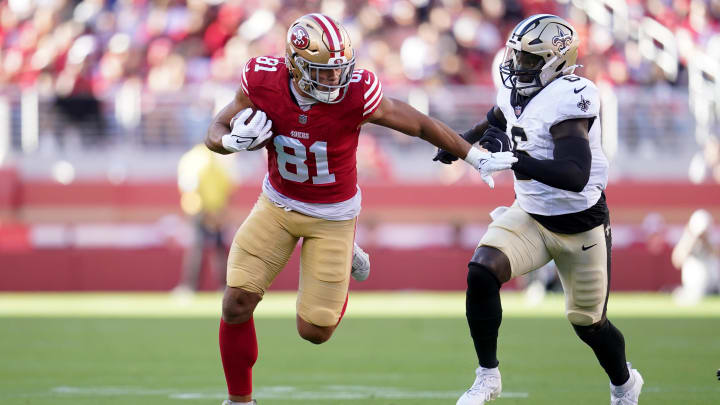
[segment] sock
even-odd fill
[[[499,291],[501,284],[488,268],[480,264],[470,262],[467,280],[468,286],[466,296],[466,316],[480,367],[493,368],[498,367],[497,352],[497,343],[498,333],[502,318],[502,310]]]
[[[226,323],[221,319],[219,331],[219,341],[221,357],[229,394],[235,396],[251,395],[252,391],[252,368],[256,361],[258,356],[258,349],[253,318],[241,324],[230,324]]]
[[[582,326],[573,325],[577,335],[593,350],[599,362],[609,377],[612,384],[616,386],[622,385],[628,381],[630,376],[626,363],[624,336],[608,319],[598,325]]]

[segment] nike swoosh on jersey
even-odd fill
[[[585,251],[597,245],[597,243],[589,246],[582,245],[582,250]]]
[[[583,86],[582,88],[576,89],[573,90],[575,94],[578,94],[579,93],[587,87],[587,85]]]

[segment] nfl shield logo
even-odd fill
[[[306,124],[307,122],[307,115],[299,115],[299,123],[302,124]]]
[[[519,105],[514,107],[514,112],[517,118],[518,117],[521,115],[523,109],[522,106]]]

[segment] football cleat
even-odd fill
[[[476,378],[473,384],[457,401],[455,405],[484,405],[485,403],[495,399],[500,395],[502,389],[501,380],[501,376],[497,367],[489,369],[481,367],[476,368]]]
[[[244,404],[244,403],[229,401],[231,400],[224,400],[222,404],[220,405],[235,405]],[[257,404],[256,400],[253,399],[250,403],[250,404],[257,405]]]
[[[637,405],[642,386],[644,381],[638,370],[632,368],[632,364],[628,362],[627,365],[629,371],[630,377],[626,383],[620,386],[615,386],[610,382],[611,399],[610,404],[613,405]]]
[[[353,252],[352,264],[351,273],[352,278],[358,281],[365,281],[369,277],[370,271],[370,264],[369,255],[364,251],[355,243],[354,245]]]

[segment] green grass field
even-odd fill
[[[0,294],[0,404],[219,404],[226,394],[217,348],[217,330],[220,295],[205,293],[186,303],[161,294]],[[475,361],[465,320],[462,294],[352,294],[347,316],[331,341],[318,347],[299,339],[294,327],[294,294],[269,293],[255,316],[261,354],[255,369],[255,394],[261,405],[288,404],[454,404],[458,395],[472,383]],[[664,295],[613,294],[608,315],[626,336],[628,356],[646,379],[641,404],[720,404],[720,383],[714,375],[720,364],[720,299],[714,298],[694,308],[678,308]],[[575,335],[563,316],[561,296],[550,296],[540,307],[526,308],[519,294],[503,294],[505,313],[499,347],[504,393],[494,404],[608,404],[608,381],[589,349]]]

